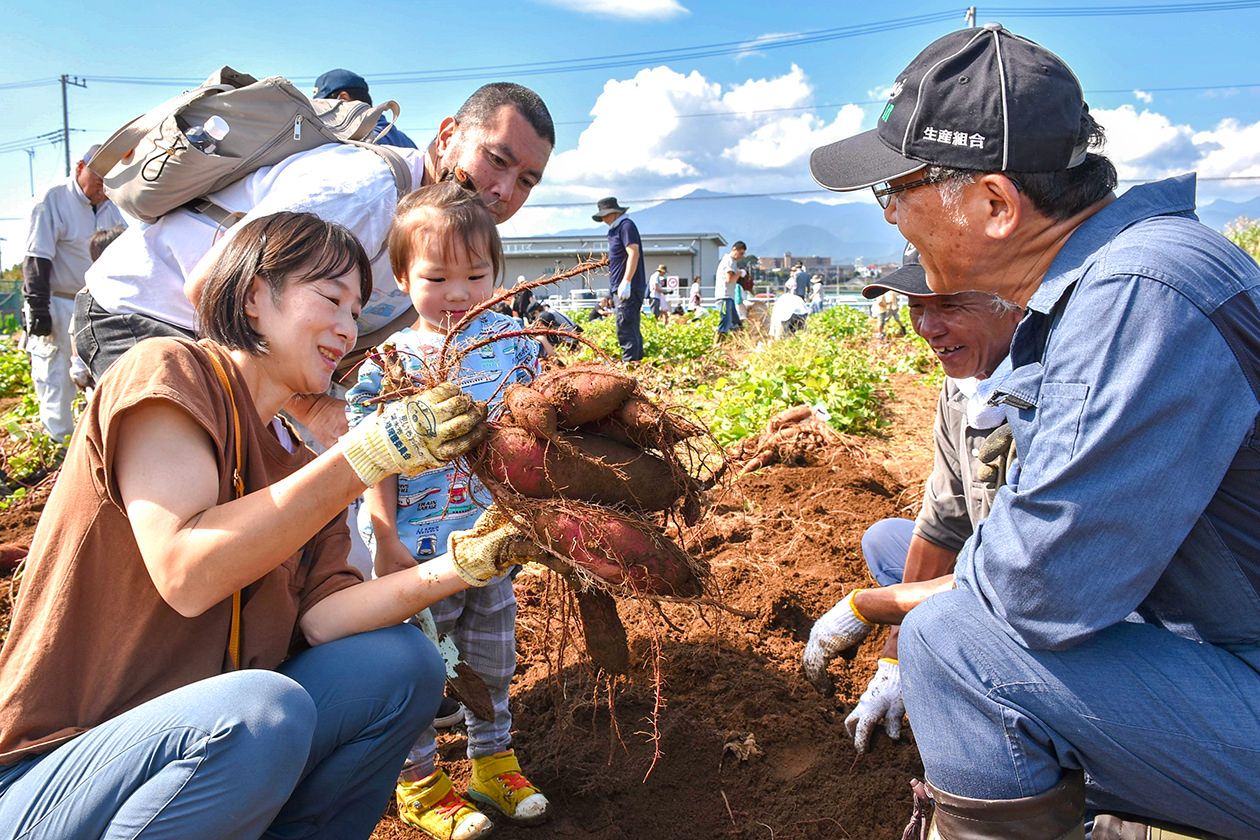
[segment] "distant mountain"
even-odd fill
[[[1245,217],[1255,220],[1260,220],[1260,197],[1241,202],[1237,202],[1225,200],[1217,200],[1200,207],[1197,211],[1200,220],[1214,229],[1221,230],[1229,223],[1240,217]]]
[[[630,212],[641,233],[667,234],[682,233],[720,233],[729,243],[741,238],[747,243],[750,253],[760,256],[782,256],[786,251],[798,256],[829,256],[838,264],[851,264],[858,257],[866,263],[900,261],[904,242],[894,226],[887,225],[877,207],[864,203],[834,205],[761,197],[729,196],[705,190],[696,190],[686,196],[642,210],[631,207]],[[559,235],[589,235],[605,230],[602,226],[561,231]]]
[[[798,256],[830,256],[836,264],[849,265],[859,258],[866,264],[900,261],[904,243],[896,228],[886,223],[877,208],[868,203],[830,205],[815,201],[797,202],[784,199],[725,195],[698,189],[687,195],[646,209],[631,208],[630,212],[641,233],[667,234],[688,233],[719,233],[729,242],[744,239],[751,253],[760,257],[781,256],[786,252]],[[1197,214],[1206,225],[1218,230],[1242,215],[1260,221],[1260,197],[1242,202],[1216,200],[1200,207]],[[599,226],[561,231],[560,235],[601,235],[606,228]]]

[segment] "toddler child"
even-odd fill
[[[409,295],[419,317],[414,326],[394,334],[389,340],[409,373],[419,372],[424,360],[434,362],[450,330],[473,307],[489,299],[502,263],[502,246],[492,218],[473,193],[451,180],[415,190],[400,202],[386,241],[396,282]],[[487,684],[494,706],[494,719],[482,720],[469,710],[466,715],[472,775],[467,798],[490,807],[516,823],[538,823],[547,817],[548,799],[524,777],[511,747],[511,719],[508,688],[516,667],[515,636],[516,601],[509,576],[448,597],[429,608],[438,632],[453,639],[465,660]],[[491,500],[478,480],[453,463],[408,478],[386,479],[367,491],[359,518],[364,537],[373,552],[374,574],[381,576],[448,551],[451,532],[469,529]],[[438,840],[471,840],[491,830],[492,822],[453,790],[449,775],[435,767],[435,731],[431,726],[413,746],[395,790],[400,818]],[[540,345],[528,337],[514,336],[490,343],[463,356],[455,382],[476,400],[498,402],[507,383],[529,381],[538,364]],[[382,369],[370,359],[361,365],[357,383],[347,395],[351,426],[376,410],[368,401],[382,392]],[[484,338],[521,329],[517,320],[488,310],[467,324],[453,341],[448,354]]]

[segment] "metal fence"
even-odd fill
[[[0,279],[0,321],[6,320],[8,315],[19,319],[22,305],[22,298],[21,291],[22,281],[17,279],[12,280]]]

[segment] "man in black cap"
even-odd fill
[[[819,184],[840,191],[872,187],[889,220],[916,246],[933,292],[990,291],[1028,310],[1011,343],[1012,372],[988,400],[1004,407],[1019,455],[1019,477],[1000,490],[988,517],[958,555],[955,578],[857,592],[837,650],[851,650],[875,624],[901,619],[902,689],[930,784],[920,792],[935,799],[934,836],[946,838],[1082,838],[1086,807],[1140,816],[1099,816],[1092,838],[1147,837],[1150,824],[1168,820],[1231,838],[1260,838],[1260,778],[1255,771],[1255,745],[1260,742],[1260,268],[1238,248],[1195,218],[1193,175],[1135,187],[1117,199],[1115,167],[1095,150],[1103,138],[1071,70],[1053,53],[994,24],[945,35],[922,51],[897,79],[875,130],[814,150],[810,167]]]
[[[643,357],[643,341],[641,331],[641,311],[646,289],[646,280],[642,257],[642,244],[636,225],[625,215],[629,208],[620,206],[615,196],[600,199],[592,219],[608,224],[608,245],[610,288],[611,297],[616,303],[616,333],[624,361],[640,361]]]
[[[987,405],[987,398],[1010,370],[1008,355],[1011,337],[1023,314],[1019,308],[989,293],[973,292],[939,295],[930,290],[915,247],[907,244],[901,268],[862,289],[865,297],[871,300],[890,290],[908,296],[912,328],[923,338],[940,361],[946,375],[939,398],[934,428],[935,460],[917,520],[891,518],[874,523],[862,537],[862,551],[872,576],[882,586],[933,579],[952,572],[959,551],[991,508],[997,489],[1006,483],[1008,427],[1001,407]],[[881,725],[892,739],[900,737],[903,708],[899,675],[898,628],[894,627],[885,645],[874,677],[845,722],[859,752],[867,752],[874,730]],[[827,696],[834,690],[827,667],[838,651],[832,652],[834,637],[853,616],[851,596],[815,623],[803,657],[806,676]]]
[[[325,72],[316,79],[313,99],[338,99],[344,101],[357,101],[372,104],[368,84],[364,78],[356,73],[343,69],[336,69]],[[416,144],[396,126],[391,125],[390,119],[383,113],[379,118],[374,133],[377,143],[404,148],[417,148]]]

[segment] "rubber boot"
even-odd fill
[[[1083,821],[1085,810],[1084,775],[1077,771],[1065,775],[1058,784],[1043,793],[1017,799],[985,800],[958,796],[935,788],[930,783],[925,786],[934,803],[934,811],[927,835],[928,840],[1085,840]]]
[[[1092,834],[1093,840],[1227,840],[1219,835],[1202,832],[1192,828],[1134,817],[1111,814],[1100,814],[1095,818]]]

